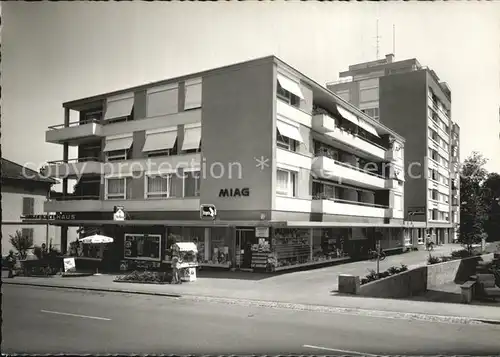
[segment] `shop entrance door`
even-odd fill
[[[247,228],[240,229],[236,229],[236,253],[237,265],[239,269],[250,269],[251,265],[252,255],[251,246],[256,243],[255,230]]]

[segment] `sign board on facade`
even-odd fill
[[[73,214],[40,214],[38,215],[22,215],[20,218],[23,220],[75,220],[77,215]]]
[[[116,206],[115,205],[114,210],[113,220],[118,221],[123,221],[125,220],[125,216],[124,207],[120,206]]]
[[[73,257],[69,258],[64,258],[63,260],[64,268],[64,272],[74,272],[76,271],[76,267],[75,258]]]
[[[256,238],[269,238],[269,227],[255,227],[255,234]]]
[[[219,197],[248,197],[250,193],[250,192],[249,188],[224,188],[226,189],[221,189],[219,192]]]
[[[217,211],[215,205],[211,204],[202,204],[200,207],[200,218],[203,219],[210,219],[215,220],[217,215]]]

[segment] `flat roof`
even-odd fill
[[[325,95],[329,96],[332,100],[341,105],[372,125],[381,129],[394,136],[399,140],[405,142],[404,137],[364,113],[358,108],[341,98],[324,86],[318,83],[276,56],[270,55],[264,57],[253,59],[199,72],[187,74],[163,80],[148,83],[136,86],[105,93],[93,96],[70,101],[63,103],[64,108],[79,110],[80,108],[93,102],[104,100],[108,97],[137,91],[145,90],[151,87],[165,85],[174,82],[184,81],[192,78],[196,78],[215,74],[222,71],[229,70],[233,70],[243,66],[264,64],[265,63],[274,63],[297,75],[302,81],[310,86],[314,89],[321,91]]]

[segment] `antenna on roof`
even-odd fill
[[[395,41],[396,39],[395,24],[393,24],[393,53],[394,57],[396,53],[395,50],[396,46]]]
[[[379,19],[377,19],[376,24],[376,58],[378,61],[379,57],[379,40],[381,37],[379,35]]]

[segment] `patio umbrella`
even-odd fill
[[[113,238],[101,235],[96,234],[91,236],[90,236],[79,239],[80,242],[84,244],[98,244],[113,243],[114,239]]]

